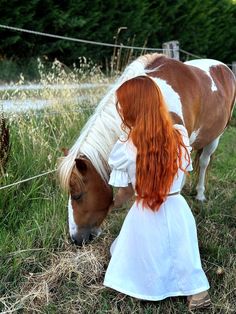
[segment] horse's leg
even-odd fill
[[[183,178],[181,184],[181,188],[180,189],[182,190],[186,182],[186,176],[184,173]]]
[[[199,159],[199,167],[200,167],[198,183],[196,188],[197,192],[196,200],[204,201],[206,199],[204,194],[205,188],[205,179],[206,171],[210,161],[210,159],[217,147],[219,142],[220,136],[219,137],[212,141],[211,143],[204,147]]]

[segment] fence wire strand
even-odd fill
[[[61,39],[66,40],[83,43],[87,44],[91,44],[95,45],[111,47],[122,48],[138,50],[160,51],[164,51],[163,50],[162,48],[152,48],[143,46],[143,47],[136,46],[132,46],[119,44],[114,44],[102,42],[87,40],[70,37],[52,34],[50,33],[40,32],[27,29],[20,28],[16,27],[9,26],[0,24],[0,28],[16,31],[18,31],[32,34],[37,35],[49,37],[57,39]]]
[[[0,28],[5,29],[32,34],[42,36],[58,39],[69,40],[69,41],[78,42],[86,44],[90,44],[109,47],[118,48],[132,49],[136,50],[157,51],[163,52],[166,49],[162,48],[158,48],[148,47],[142,46],[144,47],[136,46],[132,46],[120,44],[114,44],[102,42],[88,40],[71,37],[58,35],[44,32],[40,32],[28,29],[27,29],[16,27],[0,24]],[[183,49],[178,50],[188,56],[192,56],[196,58],[201,59],[202,57],[193,53],[187,51]],[[174,49],[168,48],[169,51],[174,51],[177,49]],[[232,64],[225,64],[228,66],[232,67]]]
[[[51,173],[53,173],[57,171],[57,169],[53,169],[55,170],[51,170],[29,178],[18,181],[4,186],[1,186],[0,189],[1,190],[17,185],[18,185],[25,182],[30,181],[37,178],[47,175]]]

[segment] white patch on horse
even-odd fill
[[[225,65],[221,62],[216,60],[210,59],[198,59],[200,60],[195,60],[184,62],[185,64],[197,67],[198,68],[199,68],[205,72],[211,80],[211,89],[213,92],[218,90],[217,86],[216,86],[213,78],[210,73],[210,68],[214,66],[221,65]]]
[[[215,151],[219,143],[219,138],[220,140],[221,134],[220,136],[213,140],[213,141],[203,148],[203,150],[200,156],[199,163],[200,167],[199,180],[196,188],[197,192],[197,194],[196,199],[202,201],[206,200],[204,192],[205,190],[205,180],[206,170],[209,164],[211,156]]]
[[[71,198],[69,198],[68,205],[68,217],[69,231],[71,239],[73,239],[73,236],[76,235],[78,230],[77,231],[77,226],[74,220],[73,209],[71,203]]]
[[[190,136],[189,141],[190,145],[192,145],[195,141],[200,131],[200,127],[198,130],[192,132]]]
[[[173,89],[171,85],[170,85],[164,80],[159,78],[155,78],[151,77],[159,87],[162,93],[169,110],[170,111],[176,113],[183,121],[184,122],[182,109],[182,105],[179,94]]]

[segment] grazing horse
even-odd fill
[[[139,75],[148,75],[152,77],[161,90],[174,123],[184,124],[189,134],[191,147],[199,153],[199,165],[200,169],[198,183],[196,188],[197,192],[196,198],[201,201],[205,200],[204,189],[205,174],[211,156],[217,147],[220,137],[227,126],[232,114],[236,93],[236,83],[234,75],[228,67],[219,61],[204,59],[190,61],[183,63],[160,54],[148,54],[140,57],[129,65],[121,76],[101,101],[93,114],[82,130],[80,136],[66,157],[62,158],[59,168],[59,175],[62,186],[69,191],[70,195],[68,208],[69,218],[69,226],[71,238],[78,244],[89,241],[93,237],[99,234],[101,224],[106,216],[112,200],[112,189],[108,184],[110,169],[108,163],[108,156],[113,146],[122,133],[121,126],[121,120],[116,110],[115,90],[125,81]]]

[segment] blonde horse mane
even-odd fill
[[[87,122],[81,131],[80,136],[70,150],[68,155],[61,159],[58,170],[60,181],[63,188],[68,191],[71,174],[75,164],[75,159],[85,155],[91,162],[104,181],[108,181],[110,170],[108,163],[108,156],[114,144],[118,139],[122,132],[121,127],[121,120],[116,110],[116,105],[115,92],[120,85],[127,80],[140,75],[145,75],[145,69],[147,65],[154,61],[158,57],[162,55],[155,53],[142,56],[128,65],[121,76],[115,83],[100,102],[97,107],[94,113]]]

